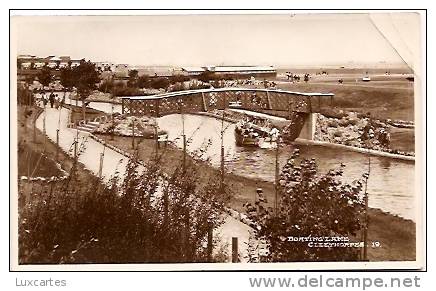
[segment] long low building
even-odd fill
[[[218,75],[226,75],[250,77],[275,77],[277,74],[277,70],[272,66],[205,66],[203,67],[183,67],[182,70],[185,74],[193,76],[203,74],[201,73],[209,72]]]

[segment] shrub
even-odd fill
[[[354,184],[342,184],[340,178],[343,172],[343,166],[337,170],[330,170],[327,174],[319,175],[317,171],[317,163],[313,160],[302,160],[299,166],[295,165],[295,160],[298,156],[298,150],[296,150],[283,169],[280,178],[280,185],[279,189],[280,199],[276,213],[271,209],[267,209],[262,202],[258,203],[259,212],[254,213],[252,204],[245,205],[249,216],[257,223],[259,227],[255,234],[258,239],[266,240],[269,247],[269,253],[266,257],[265,261],[342,261],[358,259],[359,249],[346,247],[308,247],[308,241],[289,241],[288,238],[323,237],[344,237],[355,236],[362,226],[360,219],[363,208],[363,202],[361,198],[362,186],[362,181],[358,181]]]
[[[34,200],[27,201],[19,210],[19,264],[52,263],[122,263],[167,262],[199,262],[209,260],[204,242],[209,230],[218,227],[222,222],[221,213],[228,197],[219,191],[216,178],[211,177],[208,184],[201,188],[197,187],[195,166],[189,162],[185,168],[179,166],[169,177],[160,172],[160,161],[152,161],[143,167],[134,160],[130,160],[125,173],[122,177],[115,175],[108,185],[103,185],[99,179],[90,177],[83,179],[73,172],[70,178],[61,183],[48,185],[44,188],[36,190],[30,196]]]

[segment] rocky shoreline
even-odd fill
[[[369,153],[375,153],[379,152],[383,153],[392,154],[396,156],[414,157],[415,155],[414,151],[404,151],[392,148],[391,143],[391,137],[390,137],[392,125],[388,122],[367,117],[360,117],[356,112],[350,112],[341,118],[329,117],[318,113],[314,140],[316,142],[335,144],[347,146],[347,147],[365,150]]]

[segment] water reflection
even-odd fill
[[[380,157],[371,156],[370,161],[370,178],[368,183],[369,203],[370,207],[379,208],[387,212],[399,215],[405,218],[414,219],[415,215],[414,194],[414,163]],[[190,141],[188,150],[193,151],[210,141],[210,145],[205,154],[210,157],[213,166],[219,166],[221,141],[220,136],[222,125],[221,121],[206,116],[186,115],[182,119],[181,115],[169,115],[158,119],[159,127],[168,131],[170,140],[176,140],[177,146],[182,147],[181,135],[183,130],[182,124],[184,123],[185,133]],[[264,149],[240,147],[236,146],[234,134],[234,124],[223,122],[224,136],[225,157],[227,168],[232,172],[239,175],[270,181],[274,181],[275,157],[275,149]],[[315,158],[318,164],[320,172],[325,172],[332,168],[336,168],[343,162],[346,166],[344,173],[344,180],[348,182],[359,179],[364,172],[368,170],[368,156],[360,153],[340,149],[309,145],[288,145],[280,148],[280,165],[284,164],[294,148],[300,149],[300,158]]]

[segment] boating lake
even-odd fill
[[[369,206],[415,221],[415,198],[414,179],[415,167],[414,162],[376,156],[371,156],[371,168],[370,177],[368,182]],[[204,147],[209,141],[209,145],[204,154],[210,158],[213,165],[219,168],[220,156],[222,121],[210,117],[198,115],[183,115],[175,114],[159,118],[157,122],[161,129],[168,131],[169,140],[174,141],[178,147],[182,148],[182,141],[181,137],[184,125],[186,135],[189,142],[187,149],[193,151]],[[260,179],[268,181],[274,181],[275,169],[275,149],[266,149],[243,147],[236,146],[234,132],[235,124],[224,122],[224,135],[225,161],[228,172],[247,177]],[[295,148],[300,149],[300,158],[315,158],[318,164],[319,172],[324,173],[331,169],[338,168],[341,163],[345,163],[344,181],[349,182],[359,179],[364,172],[368,170],[368,156],[357,152],[341,149],[315,145],[296,144],[280,147],[279,156],[280,163],[282,167]]]
[[[416,221],[415,204],[416,206],[414,183],[415,166],[413,162],[378,156],[371,156],[371,170],[368,184],[369,206],[375,208]],[[188,150],[193,151],[203,147],[210,140],[210,144],[204,154],[211,158],[212,165],[219,167],[220,159],[222,121],[211,117],[196,115],[183,115],[184,122],[179,114],[174,114],[158,118],[157,122],[160,128],[168,132],[169,140],[174,141],[182,149],[182,140],[181,136],[184,123],[185,132],[189,141]],[[275,169],[275,149],[265,149],[236,146],[234,131],[235,125],[224,121],[224,142],[226,170],[235,174],[251,178],[274,181]],[[368,155],[348,150],[315,145],[305,145],[299,144],[281,147],[279,159],[281,167],[296,147],[300,150],[300,158],[315,158],[318,164],[319,171],[324,173],[333,168],[337,168],[343,162],[346,166],[344,173],[344,181],[349,182],[360,178],[363,173],[368,170]],[[121,112],[121,106],[100,102],[91,102],[88,106],[108,113]],[[75,105],[75,101],[70,100],[67,93],[66,103]],[[77,101],[78,105],[81,106],[81,101]]]

